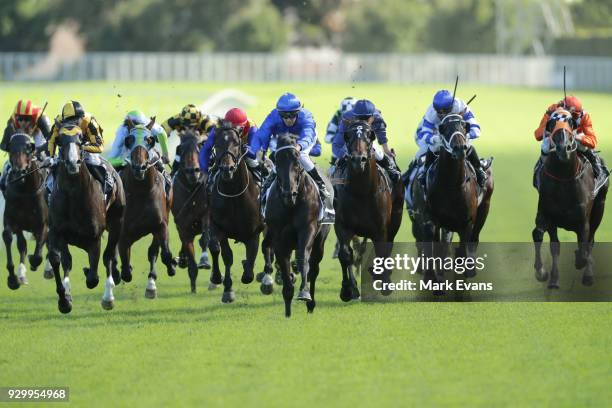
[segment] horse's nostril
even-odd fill
[[[362,156],[361,159],[361,163],[365,163],[367,160],[368,159],[364,156]]]

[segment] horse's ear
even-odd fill
[[[147,129],[152,130],[153,126],[154,126],[156,117],[154,116],[149,119],[151,119],[149,123],[146,125]]]
[[[135,125],[134,125],[133,121],[129,118],[128,117],[126,121],[128,129],[129,130],[133,129]]]

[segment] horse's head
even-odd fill
[[[215,129],[215,148],[217,165],[221,173],[221,177],[225,180],[232,180],[242,157],[242,140],[237,130],[230,126],[223,125]]]
[[[148,125],[135,125],[130,121],[128,121],[128,125],[129,133],[125,141],[126,147],[131,148],[130,157],[130,164],[132,173],[137,180],[143,180],[146,172],[150,166],[149,160],[150,160],[149,150],[155,146],[155,139],[151,131],[155,122],[155,118],[152,118]]]
[[[439,128],[441,139],[442,148],[451,155],[454,160],[464,160],[468,149],[469,148],[466,135],[467,131],[467,125],[460,114],[449,114],[442,119]]]
[[[575,123],[570,112],[559,107],[551,116],[547,128],[552,128],[552,130],[549,134],[550,142],[550,148],[555,150],[557,157],[562,161],[569,161],[572,152],[576,151],[577,147],[577,142],[575,138]]]
[[[11,169],[8,178],[9,182],[14,182],[25,183],[25,175],[33,159],[35,150],[35,145],[31,137],[24,133],[17,133],[11,136],[8,147],[9,153],[9,160],[11,165]]]
[[[299,191],[300,181],[304,174],[304,169],[299,162],[300,153],[297,147],[296,136],[289,134],[285,134],[278,137],[277,146],[275,154],[275,161],[277,176],[277,181],[284,204],[291,207],[296,204]]]
[[[68,174],[73,175],[79,173],[82,162],[82,151],[81,147],[82,131],[79,126],[73,125],[65,125],[60,130],[57,139],[57,144],[59,147],[59,160],[64,166]]]
[[[351,167],[356,171],[363,172],[371,155],[371,148],[372,144],[375,139],[375,134],[368,122],[364,121],[356,121],[351,123],[345,131],[344,136],[349,154]]]
[[[199,151],[202,140],[200,136],[196,132],[186,131],[181,135],[181,143],[178,148],[177,152],[180,156],[180,167],[179,171],[184,175],[187,182],[191,184],[195,184],[200,179],[201,171],[199,164]]]

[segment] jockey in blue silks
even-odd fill
[[[250,150],[260,158],[270,146],[271,140],[275,140],[278,135],[288,133],[297,135],[297,143],[300,154],[300,163],[317,185],[322,198],[327,199],[330,195],[320,174],[309,156],[318,144],[319,155],[320,153],[320,144],[317,140],[315,121],[311,112],[303,108],[302,104],[298,98],[292,93],[284,93],[278,100],[275,108],[268,115],[256,133],[250,146]]]
[[[367,122],[371,127],[383,151],[373,145],[372,147],[374,155],[378,164],[385,169],[394,183],[398,181],[401,175],[395,164],[393,159],[395,155],[388,146],[388,141],[386,133],[386,124],[380,112],[371,101],[364,99],[356,101],[351,111],[350,109],[342,115],[342,119],[332,143],[333,155],[340,159],[344,158],[348,153],[344,136],[345,130],[350,123],[357,120],[362,120]]]

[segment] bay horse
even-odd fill
[[[318,222],[322,204],[321,204],[316,184],[307,174],[299,162],[299,152],[295,135],[284,134],[278,137],[275,159],[277,178],[270,187],[265,213],[265,219],[268,229],[266,239],[270,239],[282,276],[285,317],[291,317],[291,305],[294,292],[294,284],[291,274],[290,260],[293,250],[296,250],[297,271],[301,278],[299,293],[297,299],[306,302],[307,312],[312,313],[315,308],[315,285],[324,251],[324,244],[330,230],[330,225]],[[332,191],[330,182],[323,176],[329,190]]]
[[[228,126],[220,126],[215,129],[214,149],[216,153],[215,166],[217,170],[217,174],[212,183],[209,200],[210,208],[210,223],[211,233],[217,243],[210,246],[213,264],[211,282],[216,284],[221,283],[221,275],[219,267],[219,251],[221,253],[225,267],[225,271],[223,279],[224,290],[221,302],[230,303],[235,300],[235,295],[232,289],[231,268],[233,261],[233,253],[229,243],[229,239],[244,243],[246,250],[246,260],[242,261],[243,271],[241,282],[246,285],[254,280],[254,266],[259,246],[260,234],[264,229],[264,222],[261,212],[259,196],[260,188],[247,166],[245,159],[248,149],[236,129]],[[266,279],[262,284],[262,293],[270,292],[272,279]],[[271,263],[268,258],[267,263],[270,273],[272,269]]]
[[[181,143],[176,150],[180,152],[181,158],[178,169],[173,180],[173,198],[171,209],[181,243],[180,257],[186,257],[191,289],[191,293],[196,293],[196,282],[198,274],[198,266],[195,260],[194,243],[195,236],[202,234],[208,229],[209,219],[208,195],[206,189],[207,175],[201,171],[198,158],[201,139],[197,133],[187,130],[181,137]]]
[[[575,269],[584,269],[582,280],[583,285],[589,286],[593,284],[594,276],[592,267],[593,261],[591,253],[596,232],[602,220],[609,183],[609,179],[596,190],[596,182],[592,168],[588,161],[579,156],[574,124],[570,113],[561,107],[551,115],[553,130],[548,134],[551,150],[545,157],[540,176],[539,195],[535,227],[532,232],[535,249],[535,276],[538,281],[548,281],[548,289],[559,289],[559,276],[558,261],[560,253],[560,247],[557,231],[559,227],[576,233],[578,249],[575,253]],[[545,231],[549,234],[552,259],[552,267],[549,274],[542,265],[541,248]]]
[[[27,244],[23,232],[28,231],[32,233],[36,241],[34,254],[28,256],[31,270],[35,271],[42,262],[42,250],[47,241],[48,229],[48,208],[45,198],[45,183],[48,171],[40,166],[35,154],[35,145],[32,137],[24,133],[16,133],[11,136],[8,146],[11,167],[7,177],[7,186],[5,192],[5,205],[3,225],[4,229],[2,234],[6,250],[8,275],[7,284],[10,289],[15,290],[19,288],[21,284],[27,284],[26,269],[24,263],[27,252]],[[12,234],[16,234],[19,254],[19,266],[15,275],[11,250]]]
[[[168,276],[174,276],[176,263],[169,248],[168,225],[170,208],[172,204],[172,189],[166,196],[164,176],[157,170],[156,165],[161,158],[157,153],[151,151],[155,145],[155,140],[151,133],[154,123],[154,117],[147,126],[138,125],[128,122],[129,133],[127,139],[132,147],[128,164],[120,173],[126,197],[126,205],[119,243],[119,253],[121,260],[121,279],[129,283],[132,279],[132,267],[130,263],[130,253],[131,247],[136,241],[149,234],[154,235],[148,250],[148,259],[150,266],[147,284],[144,297],[154,299],[157,295],[156,279],[157,281],[156,262],[161,247],[162,262],[166,265]]]
[[[441,146],[437,158],[426,171],[427,189],[425,193],[420,182],[414,181],[411,186],[415,210],[411,215],[413,230],[419,252],[430,256],[438,249],[446,250],[450,248],[453,232],[458,233],[460,241],[455,256],[472,257],[476,251],[481,231],[486,221],[494,188],[494,181],[490,162],[486,165],[487,179],[483,191],[479,191],[474,170],[466,159],[470,147],[467,138],[467,125],[460,114],[449,114],[442,119],[439,128]],[[442,271],[426,270],[424,278],[428,280],[440,280]],[[475,276],[475,268],[470,268],[465,273],[466,278]],[[479,201],[479,193],[483,194]]]
[[[372,240],[376,257],[388,257],[391,253],[395,237],[401,224],[403,208],[402,180],[393,184],[377,165],[372,144],[376,137],[374,131],[366,121],[355,121],[347,129],[344,136],[348,150],[349,156],[341,160],[335,176],[341,181],[335,184],[335,190],[337,195],[335,229],[339,245],[338,257],[342,270],[342,285],[340,293],[341,300],[345,302],[361,298],[353,271],[354,252],[350,245],[353,237],[358,236]],[[390,281],[390,270],[381,274],[380,278],[385,282]],[[387,290],[383,294],[390,294]]]
[[[114,187],[106,202],[101,184],[93,177],[83,159],[82,133],[78,126],[66,125],[59,130],[57,142],[59,149],[58,162],[55,172],[55,183],[49,199],[49,234],[48,238],[49,260],[53,269],[58,297],[58,308],[61,313],[69,313],[72,309],[72,298],[70,291],[69,275],[72,262],[69,254],[68,245],[76,246],[88,252],[89,267],[83,268],[86,278],[86,284],[89,289],[95,288],[99,283],[98,264],[100,256],[102,232],[108,230],[108,239],[103,255],[103,261],[107,277],[101,304],[104,309],[109,310],[114,307],[114,297],[112,289],[121,280],[117,264],[116,253],[125,205],[125,196],[120,178],[110,164],[104,162],[106,169],[114,180]],[[64,268],[64,281],[60,277],[59,268],[60,262]]]

